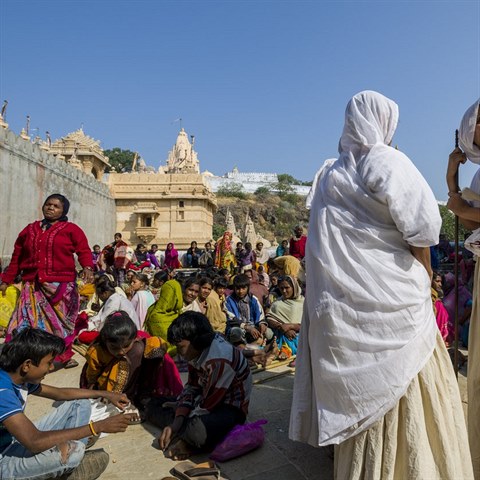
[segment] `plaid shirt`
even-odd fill
[[[210,347],[206,348],[198,358],[189,362],[189,372],[188,381],[178,399],[178,404],[176,415],[189,416],[207,414],[211,412],[217,407],[223,404],[230,405],[237,408],[247,415],[252,386],[252,378],[249,366],[242,352],[229,343],[221,336],[217,334]]]

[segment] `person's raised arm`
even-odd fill
[[[457,175],[460,164],[464,164],[466,162],[467,158],[460,148],[456,147],[449,156],[446,176],[446,180],[449,192],[449,194],[455,193],[459,193],[459,191]]]

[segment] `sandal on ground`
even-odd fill
[[[204,462],[200,464],[196,464],[188,460],[179,463],[173,467],[170,473],[180,480],[222,480],[219,469],[213,461]]]
[[[64,369],[68,369],[77,367],[79,364],[76,360],[72,359],[69,360],[63,364]]]

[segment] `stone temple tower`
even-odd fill
[[[191,136],[192,142],[190,143],[188,136],[184,129],[182,128],[178,135],[176,142],[169,154],[166,164],[165,173],[173,174],[174,173],[200,173],[199,162],[197,158],[197,154],[194,149],[194,136]]]

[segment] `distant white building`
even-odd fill
[[[224,176],[216,176],[208,171],[204,171],[202,174],[209,184],[213,192],[217,192],[221,187],[225,187],[232,184],[240,184],[246,193],[254,193],[259,187],[266,187],[272,190],[272,185],[278,183],[278,177],[276,173],[243,172],[239,172],[238,168],[235,166],[231,172],[227,172]],[[310,186],[296,185],[292,185],[295,192],[300,195],[306,196],[310,190]]]

